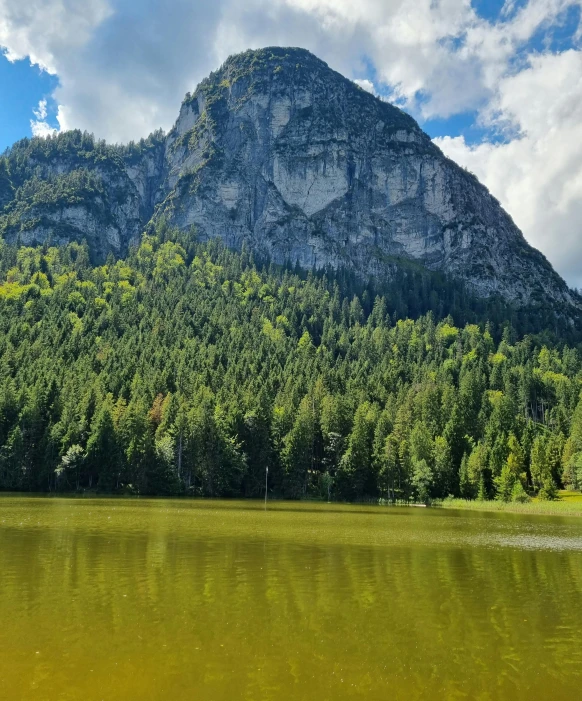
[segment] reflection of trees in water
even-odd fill
[[[131,681],[118,675],[138,675],[149,690],[162,682],[177,695],[182,682],[191,690],[214,690],[219,698],[285,697],[286,689],[305,698],[338,698],[348,688],[366,692],[366,698],[385,698],[389,688],[393,698],[443,698],[456,689],[474,698],[479,690],[488,690],[483,698],[530,698],[534,679],[537,698],[545,691],[554,699],[570,684],[579,684],[582,644],[582,567],[579,554],[477,548],[404,546],[392,548],[345,545],[310,545],[273,540],[200,537],[191,529],[181,534],[177,522],[152,511],[151,530],[128,535],[118,531],[38,529],[8,532],[0,544],[0,615],[6,623],[0,631],[0,647],[8,649],[7,641],[49,647],[63,682],[89,659],[94,668],[102,668],[104,684],[117,692]],[[433,694],[422,696],[428,684]]]

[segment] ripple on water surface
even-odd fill
[[[9,699],[280,699],[556,699],[575,699],[582,682],[582,519],[418,509],[275,503],[265,512],[260,502],[196,502],[181,500],[61,499],[2,497],[0,507],[0,696]]]

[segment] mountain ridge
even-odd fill
[[[218,237],[235,250],[247,246],[277,263],[298,262],[303,268],[349,267],[365,277],[387,275],[388,261],[400,256],[419,262],[430,270],[443,271],[463,280],[481,298],[499,295],[516,306],[550,305],[563,310],[580,311],[580,301],[540,252],[531,247],[500,204],[475,177],[445,157],[409,114],[367,93],[306,50],[270,47],[232,56],[184,99],[177,121],[167,135],[157,132],[139,143],[120,148],[93,141],[86,135],[19,142],[6,153],[0,164],[0,232],[7,241],[26,244],[87,239],[92,253],[98,258],[124,253],[150,224],[161,218],[185,231],[194,226],[202,239]],[[68,140],[67,148],[54,147]]]

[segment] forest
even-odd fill
[[[162,222],[123,260],[91,261],[86,244],[29,248],[0,243],[0,489],[61,492],[93,490],[108,493],[243,497],[263,497],[267,467],[269,496],[353,501],[412,500],[426,503],[449,496],[512,501],[555,498],[557,488],[578,488],[582,482],[582,362],[575,338],[554,319],[542,333],[543,309],[530,314],[512,312],[499,301],[476,301],[455,282],[403,267],[396,269],[390,281],[364,283],[342,271],[306,272],[253,259],[251,253],[230,251],[217,241],[205,242],[167,228]]]

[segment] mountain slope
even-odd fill
[[[433,270],[444,271],[464,280],[473,292],[483,297],[499,295],[516,306],[543,306],[573,313],[581,304],[541,253],[530,247],[507,214],[476,178],[446,158],[409,115],[369,94],[303,49],[269,48],[233,56],[185,99],[175,126],[164,140],[161,135],[128,148],[83,143],[88,138],[81,134],[64,156],[30,140],[13,148],[6,159],[15,193],[0,214],[0,232],[9,240],[27,243],[87,238],[95,257],[102,258],[109,250],[122,255],[151,220],[161,218],[186,231],[193,225],[202,238],[220,237],[231,248],[249,247],[278,262],[297,262],[304,267],[349,267],[364,276],[383,276],[397,258],[410,258]],[[92,173],[91,178],[80,178],[79,169]]]
[[[400,296],[412,280],[402,279],[378,297],[369,286],[350,289],[341,275],[295,274],[272,265],[256,266],[248,254],[229,251],[217,240],[180,246],[166,230],[162,238],[149,236],[123,260],[92,267],[84,246],[24,248],[0,247],[0,489],[40,491],[125,490],[135,493],[223,496],[263,496],[265,471],[268,466],[270,491],[286,497],[319,496],[343,499],[412,498],[423,500],[453,495],[527,499],[524,492],[552,494],[556,485],[577,486],[582,452],[581,356],[574,348],[547,346],[535,336],[516,341],[513,331],[485,325],[454,326],[449,318],[436,322],[434,312],[414,320],[394,319]],[[430,308],[435,295],[415,284],[414,297]]]

